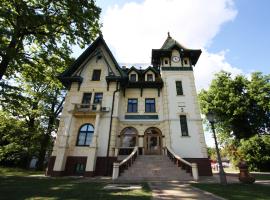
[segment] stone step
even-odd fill
[[[137,157],[137,158],[131,167],[130,167],[122,173],[118,179],[120,181],[143,181],[147,180],[160,181],[167,181],[172,180],[185,181],[192,180],[192,177],[190,173],[186,173],[186,171],[175,165],[167,156],[163,155],[141,155]]]

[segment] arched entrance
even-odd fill
[[[161,131],[158,128],[152,127],[146,130],[144,134],[144,148],[145,152],[143,153],[150,155],[157,154],[161,154],[162,146],[162,135]]]
[[[135,128],[131,127],[127,127],[122,130],[120,136],[121,134],[121,143],[120,147],[124,147],[126,148],[133,147],[137,146],[138,134],[137,130]]]

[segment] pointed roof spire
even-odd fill
[[[168,38],[171,38],[170,33],[169,31],[168,34]]]

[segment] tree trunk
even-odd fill
[[[3,76],[6,72],[8,67],[8,65],[10,61],[9,57],[8,56],[4,56],[3,55],[2,60],[0,64],[0,79],[1,81]]]
[[[6,47],[6,51],[4,55],[2,55],[2,59],[0,65],[0,81],[1,81],[4,74],[6,73],[7,69],[12,57],[12,52],[16,52],[17,50],[16,48],[18,44],[18,39],[16,35],[15,33],[7,48]]]
[[[50,140],[50,135],[53,129],[53,127],[55,120],[55,116],[51,116],[49,119],[48,126],[46,133],[44,135],[40,144],[40,149],[38,157],[37,168],[39,170],[43,170],[44,168],[44,164],[46,153]]]

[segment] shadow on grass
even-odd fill
[[[226,186],[219,184],[209,184],[200,183],[196,184],[192,184],[192,186],[196,187],[203,190],[213,193],[224,198],[236,200],[252,199],[253,200],[263,200],[270,199],[270,186],[255,184],[242,184],[238,183],[225,185]]]
[[[72,179],[57,179],[47,178],[25,177],[19,177],[8,176],[4,177],[0,177],[0,199],[51,199],[67,199],[78,200],[82,199],[101,200],[115,200],[113,199],[122,200],[151,200],[151,191],[147,184],[143,184],[143,188],[140,190],[123,191],[117,190],[104,190],[105,183],[82,182]]]

